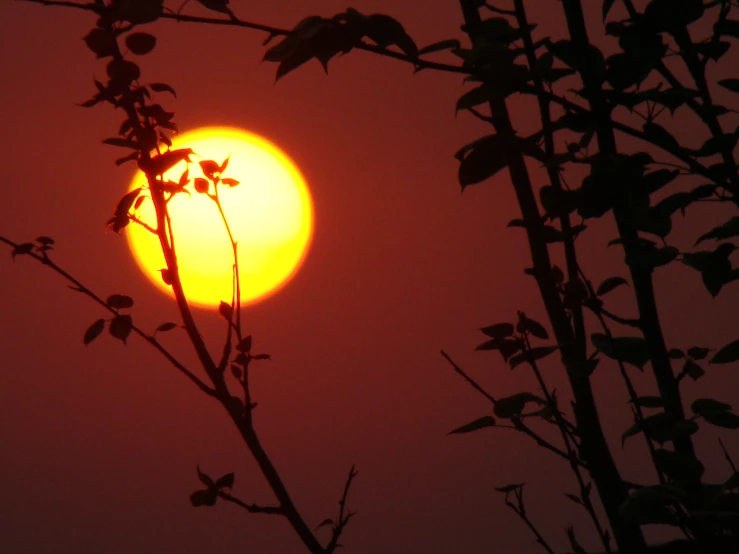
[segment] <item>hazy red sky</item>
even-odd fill
[[[315,61],[274,85],[274,64],[260,64],[264,34],[243,30],[164,22],[150,26],[160,40],[154,53],[141,60],[144,80],[171,83],[179,98],[165,100],[183,131],[206,125],[231,125],[258,133],[281,146],[303,170],[314,197],[317,228],[304,268],[285,290],[249,310],[245,320],[258,348],[274,355],[255,377],[258,430],[298,505],[312,525],[334,515],[347,471],[354,462],[360,471],[349,501],[358,514],[343,539],[349,553],[410,552],[429,554],[536,551],[534,541],[492,487],[525,480],[530,513],[556,545],[564,545],[566,524],[588,533],[582,512],[562,495],[576,490],[564,464],[507,429],[446,438],[446,431],[487,413],[487,406],[450,369],[438,353],[442,347],[498,396],[536,388],[525,371],[510,373],[497,354],[475,353],[482,326],[512,318],[518,309],[545,321],[533,280],[522,273],[529,261],[522,234],[505,226],[518,213],[506,173],[460,194],[453,152],[485,131],[477,121],[464,114],[454,118],[454,102],[465,89],[458,76],[425,71],[415,75],[407,64],[361,52],[331,62],[328,78]],[[229,504],[194,510],[187,496],[198,487],[195,464],[214,475],[236,471],[234,494],[249,502],[271,503],[271,496],[224,413],[138,339],[125,346],[107,336],[85,348],[81,333],[102,311],[36,263],[0,254],[0,489],[0,553],[139,554],[244,551],[263,554],[303,551],[291,529],[280,517],[252,516]],[[58,240],[54,259],[103,296],[117,292],[135,297],[134,317],[146,329],[176,318],[174,303],[151,287],[132,262],[124,239],[106,231],[104,226],[134,169],[112,165],[119,152],[99,141],[116,133],[122,115],[104,106],[88,110],[75,106],[94,93],[92,78],[105,70],[80,40],[95,22],[89,13],[6,1],[0,9],[0,95],[3,201],[0,205],[0,233],[21,242],[45,233]],[[669,345],[718,347],[737,337],[737,285],[712,301],[692,269],[657,272]],[[354,8],[396,16],[420,45],[459,35],[460,13],[455,1],[361,0]],[[637,482],[653,478],[640,468],[641,444],[617,445],[629,418],[625,391],[613,367],[603,363],[594,379],[607,430],[626,477]],[[242,18],[289,28],[308,14],[332,15],[348,7],[344,1],[232,1],[234,11]],[[608,220],[587,238],[594,257],[585,264],[593,281],[624,272],[618,249],[603,250],[613,230]],[[721,366],[691,388],[689,395],[736,399],[736,368]],[[674,242],[685,246],[714,223],[695,215],[679,223]],[[530,18],[555,31],[561,23],[557,1],[541,0]],[[217,346],[223,325],[212,313],[198,312],[204,334]],[[565,391],[562,371],[554,359],[546,368],[551,384]],[[724,461],[715,455],[707,462],[709,476],[725,476]],[[512,110],[525,131],[528,107],[516,100]],[[698,445],[715,449],[715,431],[702,432]],[[171,336],[163,340],[190,361],[194,357]],[[629,316],[626,289],[612,294]],[[739,456],[736,434],[723,433],[728,445]],[[596,16],[600,2],[587,2]],[[687,118],[683,133],[694,133]]]

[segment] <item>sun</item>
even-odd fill
[[[198,161],[213,160],[220,165],[227,157],[230,161],[222,176],[240,182],[237,186],[218,185],[218,194],[225,216],[238,247],[239,273],[242,305],[258,302],[275,293],[295,275],[305,257],[313,233],[314,217],[311,195],[305,181],[294,163],[276,146],[262,137],[239,129],[223,127],[208,127],[181,134],[173,139],[172,149],[191,148],[195,154],[189,167],[189,179],[203,177]],[[226,228],[215,202],[205,194],[198,194],[192,181],[186,188],[191,194],[179,193],[173,196],[168,205],[171,218],[176,252],[183,287],[189,302],[207,308],[218,306],[221,301],[232,302],[233,252]],[[166,268],[158,237],[141,225],[133,223],[126,227],[127,240],[134,258],[142,271],[160,290],[172,294],[171,287],[165,283],[160,270]],[[133,214],[149,227],[156,227],[155,210],[150,198],[144,200]],[[188,165],[183,161],[164,174],[164,180],[178,181]],[[130,184],[129,191],[147,185],[145,175],[139,170]]]

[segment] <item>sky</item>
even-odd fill
[[[164,100],[182,131],[223,124],[258,133],[282,148],[301,169],[313,196],[316,220],[312,246],[299,273],[282,291],[245,311],[245,324],[258,349],[274,357],[255,372],[256,426],[300,511],[312,526],[335,514],[349,467],[359,468],[348,502],[356,513],[342,541],[351,554],[382,552],[465,553],[537,551],[534,540],[493,487],[524,481],[530,516],[558,549],[566,545],[565,525],[575,525],[585,544],[594,544],[582,511],[563,496],[577,488],[565,464],[508,429],[493,429],[463,436],[446,436],[447,431],[490,412],[484,400],[457,377],[439,353],[442,348],[496,396],[537,390],[530,373],[509,370],[497,354],[473,351],[483,338],[478,328],[514,318],[518,309],[543,322],[547,321],[532,279],[522,273],[530,261],[522,232],[505,225],[520,214],[506,173],[460,193],[454,151],[487,131],[477,119],[454,111],[455,101],[466,89],[459,76],[429,71],[415,73],[402,62],[359,51],[331,62],[328,77],[315,61],[274,83],[275,64],[261,63],[263,32],[162,21],[149,26],[159,40],[155,51],[140,61],[145,80],[170,83],[179,95]],[[248,502],[271,504],[272,496],[224,413],[142,341],[131,339],[126,347],[107,335],[84,347],[82,332],[104,313],[54,274],[29,259],[12,259],[0,253],[0,484],[5,500],[0,507],[0,553],[136,554],[244,551],[266,554],[304,551],[286,521],[276,516],[251,515],[230,504],[194,509],[187,498],[199,485],[195,465],[213,475],[236,472],[234,495]],[[122,115],[105,106],[87,109],[76,106],[94,93],[93,77],[104,75],[104,67],[80,40],[95,23],[91,13],[6,1],[0,8],[0,97],[3,200],[0,204],[0,234],[21,243],[45,234],[56,239],[54,260],[101,296],[117,293],[133,296],[135,321],[148,329],[177,318],[174,303],[149,283],[131,259],[125,239],[106,230],[105,224],[132,177],[133,167],[112,164],[120,152],[100,141],[116,134]],[[738,286],[731,286],[713,301],[692,269],[671,267],[656,274],[667,345],[719,347],[736,338]],[[620,435],[630,424],[626,393],[614,365],[601,364],[593,379],[606,432],[625,477],[633,481],[650,481],[640,443],[620,445]],[[364,13],[386,13],[399,19],[419,45],[461,36],[457,2],[362,0],[353,6]],[[233,11],[243,19],[288,28],[308,14],[331,16],[348,6],[334,0],[251,2],[232,0]],[[604,247],[615,231],[607,217],[585,239],[585,269],[594,282],[625,272],[620,251]],[[715,366],[686,392],[686,398],[709,396],[730,401],[737,391],[736,367]],[[739,456],[737,435],[708,429],[696,440],[710,477],[720,482],[729,470],[715,447],[718,435]],[[716,213],[696,208],[670,238],[688,248],[696,236],[718,223]],[[549,0],[527,3],[542,35],[562,33],[561,16]],[[223,323],[213,311],[196,311],[203,335],[215,350],[223,334]],[[513,97],[510,109],[522,134],[536,130],[530,102]],[[565,395],[566,380],[555,359],[544,365],[548,381]],[[675,134],[689,138],[701,132],[687,113],[678,112]],[[185,360],[196,361],[189,347],[172,335],[162,340]],[[611,293],[615,307],[633,316],[628,288]],[[642,391],[654,390],[648,373],[633,376]],[[589,20],[597,22],[599,3],[587,3]],[[192,2],[186,12],[208,14]],[[596,43],[613,47],[595,33]]]

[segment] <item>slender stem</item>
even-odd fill
[[[209,387],[196,376],[163,347],[154,336],[148,334],[133,323],[131,326],[133,332],[145,340],[164,356],[171,364],[195,384],[198,388],[209,396],[213,397],[217,396],[215,391]],[[72,289],[86,295],[113,315],[118,315],[118,312],[112,308],[99,296],[88,287],[82,283],[54,262],[47,256],[39,255],[30,251],[27,255],[54,271],[72,284]],[[19,245],[15,242],[3,236],[0,236],[0,241],[14,248]]]
[[[277,515],[284,515],[282,508],[278,506],[262,506],[246,503],[235,497],[219,489],[218,494],[220,498],[233,503],[243,508],[251,513],[257,513]]]
[[[500,428],[513,429],[523,433],[530,437],[539,445],[549,450],[571,463],[574,463],[586,469],[586,464],[573,453],[569,454],[549,442],[532,430],[519,419],[514,421],[512,426],[501,425],[495,425]],[[457,373],[461,376],[476,390],[495,406],[497,400],[486,392],[482,387],[459,366],[454,362],[446,352],[442,351],[441,354],[450,364]]]
[[[357,474],[356,466],[352,465],[345,484],[342,496],[339,502],[339,514],[332,531],[332,536],[325,549],[327,554],[334,552],[339,545],[338,541],[342,534],[346,526],[354,515],[352,511],[346,511],[347,498],[352,483]]]
[[[279,502],[280,508],[303,543],[312,554],[325,554],[325,551],[311,530],[305,522],[291,498],[278,472],[263,447],[250,421],[236,418],[233,410],[228,411],[237,426],[245,442]]]
[[[529,519],[523,506],[523,492],[520,488],[516,493],[519,504],[519,506],[514,505],[506,496],[505,504],[518,515],[534,535],[538,544],[540,544],[548,554],[555,554],[554,551],[538,530],[531,520]]]
[[[606,553],[610,554],[612,552],[608,536],[600,522],[591,500],[588,488],[585,483],[580,469],[574,461],[576,459],[576,455],[567,432],[567,427],[563,421],[555,400],[548,388],[543,378],[542,374],[534,360],[528,362],[546,399],[548,407],[552,412],[556,421],[566,448],[572,471],[576,478],[580,489],[580,498],[594,525]],[[525,334],[524,339],[527,351],[532,349],[528,338]]]

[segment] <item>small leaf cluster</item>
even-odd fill
[[[235,473],[229,473],[215,480],[208,475],[202,472],[198,465],[197,473],[199,480],[207,487],[193,492],[190,496],[190,501],[193,507],[210,506],[214,506],[217,500],[219,493],[224,489],[232,489],[235,481]]]
[[[362,42],[366,36],[381,48],[396,46],[410,58],[416,58],[419,52],[415,43],[398,21],[389,16],[381,14],[365,15],[350,7],[346,11],[329,18],[318,16],[309,16],[300,21],[280,42],[268,49],[264,56],[264,61],[278,63],[276,80],[314,58],[318,60],[327,73],[329,61],[337,55],[346,54]]]
[[[115,312],[113,319],[99,319],[89,326],[83,336],[83,343],[87,345],[94,341],[104,330],[107,322],[109,334],[125,344],[128,338],[133,329],[133,319],[131,315],[127,313],[121,313],[121,310],[130,309],[134,304],[134,300],[129,296],[118,294],[113,294],[107,298],[106,303],[109,308]]]

